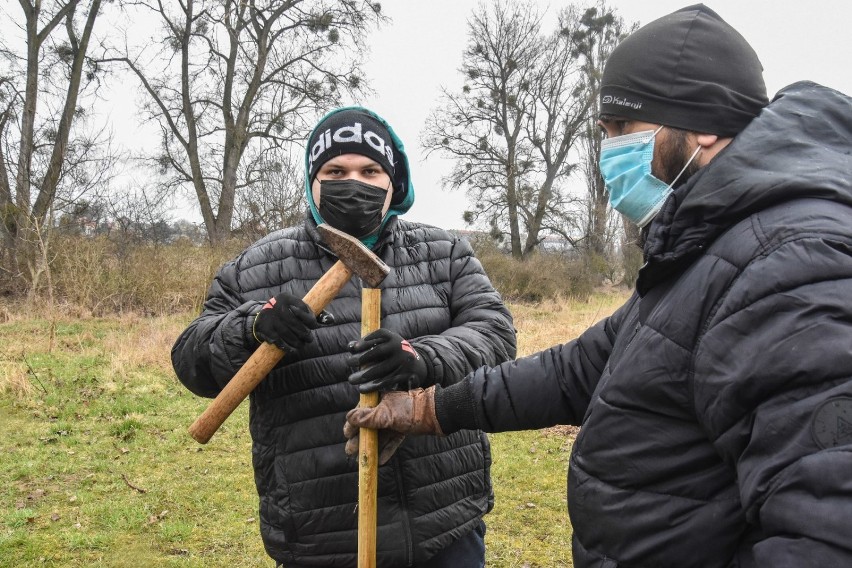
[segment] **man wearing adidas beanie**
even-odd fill
[[[512,319],[467,242],[443,230],[399,218],[411,207],[415,197],[404,147],[390,126],[376,114],[358,106],[333,110],[320,121],[307,140],[305,156],[307,217],[303,225],[272,232],[223,266],[215,278],[201,314],[178,339],[171,354],[178,377],[193,393],[212,398],[222,389],[263,340],[285,349],[285,357],[251,395],[250,428],[255,479],[259,496],[261,534],[267,553],[285,568],[328,567],[355,568],[357,564],[357,461],[345,454],[342,429],[346,413],[358,404],[359,392],[453,384],[480,365],[495,365],[515,357],[516,342]],[[395,438],[397,452],[378,469],[377,567],[480,568],[484,565],[484,515],[493,507],[489,442],[484,433],[471,428],[443,438]],[[382,284],[382,329],[360,340],[361,282],[354,277],[317,319],[301,299],[336,260],[317,232],[317,223],[326,223],[357,237],[392,269]]]
[[[574,533],[572,550],[575,568],[852,567],[852,291],[852,98],[808,81],[792,84],[767,101],[759,60],[747,42],[715,12],[701,4],[681,9],[639,28],[613,51],[602,76],[600,123],[605,133],[599,164],[614,208],[643,228],[645,261],[632,296],[626,304],[570,342],[513,362],[479,369],[457,384],[385,395],[377,409],[356,409],[348,415],[346,434],[352,438],[360,426],[391,429],[401,433],[446,435],[472,427],[492,432],[540,428],[558,424],[582,425],[569,464],[568,508]]]

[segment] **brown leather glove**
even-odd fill
[[[378,434],[379,465],[383,465],[389,461],[392,456],[405,439],[405,435],[391,430],[380,430]],[[347,436],[348,440],[345,449],[348,456],[356,456],[359,452],[359,429],[350,426],[348,422],[344,425],[344,432]]]
[[[349,456],[358,454],[358,428],[363,427],[379,430],[380,464],[386,463],[402,442],[406,434],[416,435],[429,434],[444,436],[435,414],[434,386],[427,388],[401,392],[395,391],[384,393],[378,406],[373,408],[359,407],[347,412],[347,421],[344,427],[344,434],[348,440],[345,449]],[[390,430],[393,434],[382,433],[382,430]]]

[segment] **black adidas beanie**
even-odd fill
[[[373,116],[362,110],[356,109],[345,109],[328,116],[316,126],[309,141],[308,150],[308,161],[309,179],[313,180],[321,166],[330,159],[343,154],[352,153],[366,156],[377,162],[393,180],[395,171],[396,150],[391,135],[385,126]]]
[[[768,102],[761,64],[754,50],[738,32],[702,3],[679,10],[649,23],[630,35],[615,48],[606,63],[601,84],[600,113],[726,137],[734,136],[744,129]]]

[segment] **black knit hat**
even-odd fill
[[[364,111],[356,109],[346,109],[329,115],[315,127],[307,148],[309,180],[313,180],[321,166],[330,159],[343,154],[352,153],[366,156],[377,162],[394,179],[395,149],[392,137],[385,126],[377,119]]]
[[[670,126],[692,131],[730,137],[742,131],[768,102],[761,64],[754,50],[738,32],[702,3],[679,10],[647,24],[629,36],[616,47],[607,61],[602,79],[600,113]]]

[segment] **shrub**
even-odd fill
[[[68,237],[55,243],[54,260],[51,265],[52,294],[55,300],[98,315],[131,311],[153,315],[187,311],[199,311],[214,273],[227,260],[233,257],[243,244],[235,243],[222,247],[197,246],[183,239],[169,245],[122,245],[103,237]]]
[[[161,315],[173,313],[199,313],[214,274],[223,263],[232,258],[248,244],[239,240],[214,248],[207,245],[197,245],[184,238],[167,245],[130,243],[105,237],[68,236],[54,241],[51,252],[50,277],[43,279],[37,296],[53,299],[53,305],[80,316],[96,316],[130,312],[146,315]],[[523,260],[516,260],[486,240],[473,241],[476,252],[494,286],[507,300],[537,302],[548,299],[569,298],[584,300],[605,280],[600,259],[545,252],[536,253]],[[4,314],[0,305],[0,319],[9,319]]]
[[[558,253],[537,252],[522,260],[515,259],[510,255],[501,251],[494,245],[480,242],[475,245],[477,255],[494,286],[505,299],[517,301],[535,301],[563,297],[585,300],[590,296],[601,279],[600,274],[593,270],[590,264],[581,257],[574,258]]]

